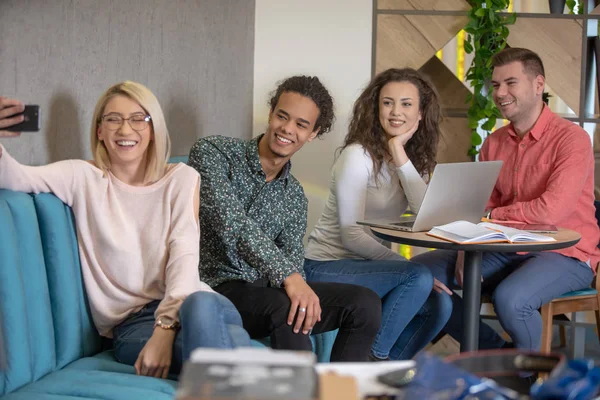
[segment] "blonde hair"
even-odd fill
[[[101,96],[96,105],[93,116],[91,127],[91,148],[96,165],[106,173],[110,170],[110,161],[105,144],[98,138],[97,131],[102,121],[102,117],[107,103],[115,96],[125,96],[138,103],[151,118],[150,125],[153,135],[153,139],[148,146],[146,160],[144,183],[149,184],[162,178],[165,174],[167,165],[170,155],[171,144],[163,112],[158,101],[152,92],[142,84],[131,81],[124,81],[111,87]]]

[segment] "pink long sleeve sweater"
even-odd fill
[[[189,294],[199,290],[212,291],[210,287],[200,280],[198,271],[200,234],[194,211],[194,193],[201,178],[195,170],[183,164],[174,165],[162,179],[149,186],[139,187],[123,183],[110,173],[104,175],[102,171],[88,162],[80,160],[63,161],[40,167],[23,166],[16,161],[0,146],[0,188],[36,193],[51,192],[72,208],[75,216],[81,268],[95,326],[102,336],[112,337],[112,329],[133,312],[137,311],[150,301],[162,300],[154,316],[168,316],[177,320],[180,305]]]

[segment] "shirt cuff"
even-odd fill
[[[281,288],[283,288],[283,283],[287,277],[288,277],[294,273],[299,273],[304,280],[305,282],[306,280],[306,276],[304,271],[302,267],[302,269],[298,271],[293,271],[280,280],[279,281],[275,280],[271,280],[271,283],[272,287]]]

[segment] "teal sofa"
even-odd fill
[[[37,399],[41,400],[68,399],[148,399],[173,399],[177,383],[173,380],[165,380],[134,375],[133,367],[117,363],[111,350],[103,350],[103,342],[93,325],[82,282],[77,242],[71,209],[52,194],[33,195],[0,189],[0,398],[6,400]],[[328,361],[336,331],[312,337],[315,351],[320,362]],[[255,341],[256,346],[266,345]]]

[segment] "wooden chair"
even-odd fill
[[[553,300],[541,308],[541,314],[543,323],[542,336],[541,353],[547,354],[551,352],[552,335],[552,331],[554,316],[569,313],[574,313],[582,311],[594,311],[595,313],[597,334],[600,340],[600,281],[595,277],[590,288],[580,290],[567,293]],[[570,346],[572,358],[580,358],[584,356],[585,338],[585,327],[577,323],[576,318],[576,314],[573,314],[570,322],[571,330]],[[596,211],[595,214],[597,222],[600,228],[600,201],[594,201]],[[565,344],[564,324],[560,327],[561,341],[561,345]]]
[[[571,326],[569,347],[570,351],[569,358],[581,358],[584,356],[585,338],[585,331],[586,327],[576,320],[575,313],[570,320],[565,317],[558,319],[554,317],[569,313],[573,313],[584,311],[595,311],[596,326],[600,341],[600,280],[594,278],[590,288],[580,290],[567,293],[542,306],[540,312],[542,319],[542,339],[540,352],[544,354],[551,354],[551,347],[553,332],[553,324],[559,322],[559,329],[561,347],[566,347],[566,337],[565,326]],[[495,314],[487,314],[482,311],[482,318],[491,319],[496,319]],[[482,294],[482,303],[491,303],[491,298],[487,295]]]
[[[541,313],[543,326],[542,331],[542,336],[541,353],[547,354],[551,352],[552,335],[552,331],[554,316],[564,314],[585,311],[595,311],[597,333],[600,333],[600,280],[594,279],[590,288],[567,293],[542,306]],[[578,324],[575,315],[573,315],[570,322],[571,328],[571,357],[575,358],[579,358],[583,357],[584,346],[585,342],[585,327]]]

